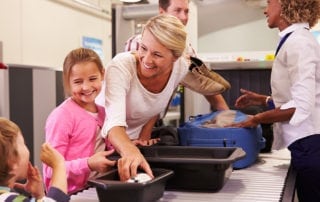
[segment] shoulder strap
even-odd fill
[[[284,43],[287,39],[293,32],[290,32],[286,34],[281,40],[276,50],[275,56],[276,56],[278,52]]]

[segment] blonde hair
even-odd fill
[[[285,20],[291,24],[296,23],[306,22],[309,23],[309,26],[312,27],[317,24],[318,20],[320,17],[320,0],[279,0],[279,1],[281,5],[281,15]]]
[[[99,69],[100,73],[103,74],[104,68],[101,60],[97,54],[96,52],[91,49],[85,48],[79,48],[71,51],[66,57],[63,64],[63,83],[65,95],[68,96],[70,95],[70,85],[69,81],[72,68],[74,65],[85,62],[92,62],[96,64]]]
[[[170,50],[171,50],[174,56],[178,58],[182,55],[185,49],[186,44],[186,40],[187,34],[185,30],[185,26],[182,24],[180,20],[175,17],[171,15],[165,14],[160,14],[148,20],[142,31],[142,36],[145,30],[147,30],[164,46]]]
[[[0,154],[1,152],[0,159],[0,185],[6,185],[6,183],[12,176],[10,172],[12,168],[12,162],[15,162],[19,157],[17,149],[17,137],[20,132],[21,134],[21,129],[13,122],[3,117],[0,117]]]

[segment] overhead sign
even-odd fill
[[[95,51],[99,56],[102,61],[104,61],[105,58],[104,57],[102,45],[103,45],[103,41],[100,39],[95,38],[91,37],[83,36],[82,39],[82,47],[91,49]]]

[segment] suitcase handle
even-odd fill
[[[260,149],[264,149],[266,145],[266,139],[263,137],[262,137],[259,143],[260,148],[259,146]]]
[[[201,114],[194,116],[189,116],[189,121],[191,121],[191,122],[198,118],[204,116]]]
[[[234,147],[236,145],[236,141],[235,140],[227,139],[202,139],[192,138],[187,140],[187,145],[198,146],[211,146],[221,147],[222,144],[223,146],[224,147]]]

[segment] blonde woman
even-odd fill
[[[138,52],[126,52],[116,55],[106,67],[105,80],[106,89],[105,94],[105,106],[107,115],[102,130],[103,135],[113,146],[120,154],[122,158],[118,162],[119,173],[121,180],[126,180],[136,175],[138,167],[142,168],[148,174],[152,177],[152,172],[147,162],[140,152],[136,145],[154,144],[157,140],[150,139],[152,129],[160,113],[164,111],[172,95],[176,88],[189,71],[188,68],[190,62],[185,57],[181,57],[185,51],[187,33],[184,26],[179,19],[171,15],[163,14],[151,18],[146,24],[143,30]]]

